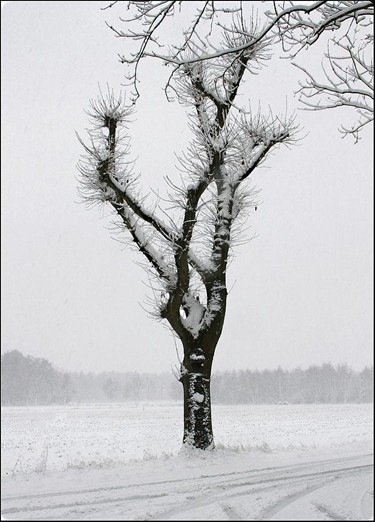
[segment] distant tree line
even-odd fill
[[[9,405],[38,404],[42,405],[55,403],[62,404],[70,402],[73,398],[71,377],[68,373],[59,371],[52,366],[52,364],[45,359],[28,356],[24,356],[21,352],[15,350],[1,355],[1,405]]]
[[[277,403],[332,403],[373,402],[373,368],[365,367],[361,372],[355,372],[345,364],[334,366],[329,363],[318,366],[311,366],[304,370],[297,368],[290,371],[284,370],[280,367],[275,370],[250,371],[250,370],[217,373],[213,375],[212,391],[216,403],[247,403],[254,404]]]
[[[174,386],[179,389],[179,384],[171,373],[152,374],[133,372],[102,372],[97,374],[93,373],[74,372],[70,374],[72,379],[75,400],[82,402],[101,401],[146,401],[169,400],[173,399],[173,390]]]
[[[63,372],[56,369],[47,360],[24,355],[18,351],[10,351],[1,356],[1,405],[36,405],[63,404],[73,402],[94,402],[170,400],[182,400],[182,390],[172,373],[151,374],[132,372],[119,373],[115,372],[88,373],[78,372]],[[252,371],[248,370],[217,372],[212,375],[212,395],[214,403],[239,404],[293,403],[330,403],[373,402],[373,368],[366,367],[357,373],[345,364],[334,366],[329,363],[318,366],[311,366],[305,370],[298,368],[288,371],[279,367],[275,370]]]

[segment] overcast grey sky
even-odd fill
[[[60,368],[88,371],[167,371],[177,363],[174,341],[168,330],[150,319],[141,306],[148,292],[146,275],[135,262],[141,258],[111,238],[109,210],[87,210],[77,196],[76,164],[82,151],[73,131],[84,136],[87,120],[84,110],[98,91],[98,83],[119,89],[126,73],[116,54],[123,52],[125,43],[115,37],[103,23],[116,13],[99,10],[106,2],[74,2],[7,2],[2,13],[2,352],[17,349],[29,355],[47,358]],[[373,163],[372,130],[367,127],[359,144],[354,146],[350,138],[342,139],[336,129],[342,121],[350,121],[352,113],[338,111],[297,114],[308,136],[294,149],[279,149],[253,176],[253,182],[261,191],[258,211],[249,215],[250,234],[258,236],[237,250],[229,271],[230,298],[224,331],[215,356],[214,370],[305,367],[330,361],[334,364],[346,362],[357,370],[373,362]],[[184,107],[166,102],[162,89],[166,71],[157,63],[144,64],[141,74],[141,97],[131,130],[134,155],[139,157],[136,170],[142,173],[144,187],[165,190],[164,175],[178,180],[175,154],[184,149],[189,140]],[[287,94],[290,111],[296,104],[293,93],[299,73],[275,57],[254,85],[249,80],[244,92],[253,102],[283,110]],[[319,47],[310,49],[309,60],[318,59]]]

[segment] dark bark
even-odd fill
[[[202,373],[197,372],[195,373],[185,373],[181,378],[184,391],[184,428],[183,441],[184,445],[203,450],[214,448],[214,442],[212,426],[210,386],[211,382],[210,375],[205,375]]]
[[[205,450],[214,448],[214,441],[212,425],[211,402],[211,394],[210,390],[212,365],[216,347],[221,335],[225,317],[227,293],[225,285],[225,272],[222,276],[223,280],[219,285],[205,283],[209,301],[220,302],[220,309],[212,319],[210,325],[203,329],[199,336],[195,338],[189,334],[180,337],[184,347],[184,357],[181,367],[180,380],[183,385],[184,395],[184,424],[183,445]]]

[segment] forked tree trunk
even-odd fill
[[[211,414],[211,404],[210,387],[211,381],[210,376],[203,373],[193,372],[184,374],[181,379],[184,391],[184,430],[183,441],[184,445],[204,450],[214,448],[214,443]]]

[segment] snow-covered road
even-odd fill
[[[200,456],[196,457],[180,455],[164,461],[160,459],[147,462],[136,462],[126,467],[113,470],[65,471],[64,489],[58,489],[63,480],[61,471],[42,476],[30,483],[9,479],[3,485],[2,510],[3,518],[10,520],[281,520],[371,520],[373,515],[373,454],[364,452],[360,453],[345,456],[343,451],[335,458],[321,458],[321,455],[299,456],[304,462],[282,463],[283,455],[218,454],[207,457]],[[70,474],[70,485],[67,489],[66,473]]]

